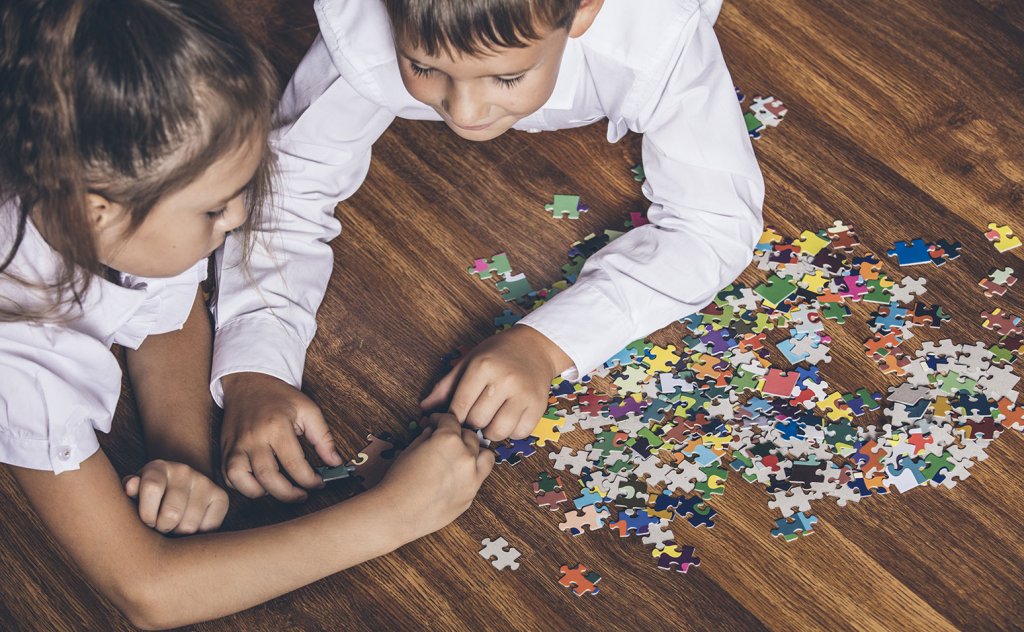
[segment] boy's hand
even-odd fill
[[[495,456],[491,450],[483,449],[475,432],[461,427],[453,415],[437,413],[430,416],[430,424],[398,457],[388,470],[381,482],[367,493],[379,494],[388,506],[400,506],[404,515],[416,517],[409,524],[413,538],[431,533],[445,526],[468,509],[480,486],[494,466]]]
[[[148,462],[137,474],[125,477],[122,482],[126,495],[138,499],[138,513],[141,520],[148,526],[162,533],[173,533],[183,535],[215,530],[223,523],[229,505],[227,493],[206,476],[186,464],[159,459]]]
[[[306,460],[297,436],[304,436],[327,466],[342,465],[343,460],[336,448],[335,441],[317,405],[300,391],[273,376],[257,373],[236,373],[223,378],[225,413],[221,433],[222,471],[226,484],[249,498],[258,498],[268,493],[279,500],[290,502],[304,501],[308,496],[305,490],[323,486],[323,481]],[[293,485],[284,472],[300,486]]]
[[[458,420],[476,428],[483,428],[486,439],[525,438],[533,430],[547,408],[552,379],[573,364],[571,360],[557,345],[531,327],[519,325],[494,335],[476,346],[462,361],[437,383],[432,391],[420,404],[424,410],[435,408],[450,400],[449,410]]]

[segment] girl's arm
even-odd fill
[[[83,462],[80,469],[56,476],[51,472],[11,467],[14,475],[45,524],[89,578],[137,627],[162,628],[189,624],[237,612],[394,549],[411,540],[444,526],[468,507],[479,486],[493,465],[493,452],[481,451],[475,433],[461,429],[452,416],[444,416],[434,429],[428,429],[398,458],[383,481],[371,490],[325,510],[275,525],[244,531],[169,539],[146,527],[136,518],[134,506],[122,492],[116,473],[102,451]]]
[[[147,450],[147,460],[161,459],[185,464],[213,479],[214,442],[211,430],[212,399],[209,392],[209,382],[212,348],[211,326],[201,291],[197,291],[191,311],[181,330],[148,337],[137,350],[128,350],[126,356],[128,372],[138,406]]]

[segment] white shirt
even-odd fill
[[[650,201],[649,224],[631,230],[590,258],[575,283],[519,322],[541,331],[574,360],[568,378],[588,373],[628,343],[703,307],[748,265],[761,230],[764,187],[731,80],[712,27],[721,1],[673,0],[606,0],[589,31],[568,41],[553,94],[540,110],[516,123],[514,129],[532,131],[577,127],[608,118],[608,140],[615,143],[629,130],[643,134],[642,158],[647,178],[642,191]],[[282,123],[271,138],[280,160],[282,190],[278,194],[273,223],[265,226],[267,241],[253,253],[248,275],[239,268],[239,240],[229,237],[224,253],[215,310],[216,332],[211,391],[221,404],[220,377],[239,371],[264,372],[300,387],[306,348],[316,332],[315,315],[332,271],[332,250],[327,243],[341,232],[333,208],[359,188],[369,168],[371,146],[395,118],[441,121],[434,109],[413,99],[402,84],[388,18],[379,0],[318,0],[315,5],[321,32],[292,78],[278,110]]]
[[[198,285],[206,277],[206,259],[182,274],[173,278],[153,279],[121,275],[122,286],[97,277],[93,279],[81,308],[75,308],[60,323],[0,322],[0,462],[32,469],[51,470],[56,474],[75,469],[99,448],[96,431],[109,432],[121,389],[121,369],[109,346],[116,343],[136,350],[148,335],[182,329],[193,305]],[[16,304],[26,308],[50,304],[45,293],[15,282],[7,272],[31,283],[46,284],[60,267],[60,259],[29,221],[23,241],[8,270],[0,276],[0,301],[6,309]],[[16,201],[0,204],[0,250],[5,256],[13,245],[18,213]]]

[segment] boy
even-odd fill
[[[633,229],[588,259],[576,283],[508,329],[482,342],[420,404],[427,409],[449,402],[454,416],[493,439],[527,436],[545,410],[551,380],[558,375],[577,380],[630,342],[701,308],[748,265],[760,230],[764,186],[712,26],[721,0],[321,0],[315,3],[321,32],[291,81],[280,107],[281,124],[274,136],[284,185],[269,248],[253,253],[249,277],[239,272],[237,243],[230,239],[224,253],[215,315],[217,328],[211,390],[225,411],[222,441],[226,482],[250,498],[269,493],[282,500],[300,500],[321,481],[304,458],[296,435],[304,435],[329,466],[342,462],[317,406],[299,391],[306,347],[315,333],[315,316],[332,269],[331,240],[341,231],[333,207],[358,189],[368,170],[371,145],[396,117],[443,121],[462,138],[485,142],[513,128],[532,132],[580,126],[608,118],[608,141],[615,142],[629,130],[642,133],[649,224]]]

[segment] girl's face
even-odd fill
[[[243,225],[248,215],[243,199],[243,193],[253,178],[263,158],[263,139],[254,138],[241,147],[219,159],[192,183],[159,201],[135,230],[131,230],[129,210],[96,194],[90,194],[89,201],[99,259],[106,266],[134,276],[157,278],[175,276],[189,269],[223,244],[227,233]]]

